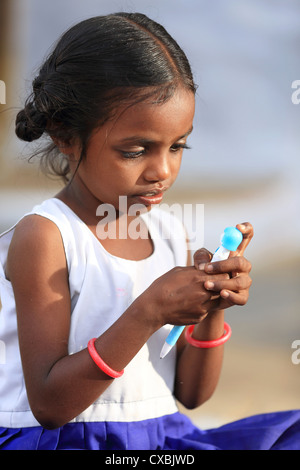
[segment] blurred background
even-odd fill
[[[14,118],[29,93],[32,80],[52,45],[67,28],[87,17],[121,11],[142,12],[164,25],[184,49],[191,63],[198,89],[194,131],[188,143],[193,149],[185,152],[180,176],[164,202],[204,204],[204,244],[211,252],[218,246],[221,233],[226,226],[250,220],[254,227],[255,236],[246,253],[253,266],[252,272],[253,284],[249,301],[245,307],[235,307],[226,313],[226,319],[232,326],[233,334],[226,346],[223,371],[218,389],[210,401],[194,412],[184,411],[201,427],[212,427],[253,414],[300,408],[300,365],[292,363],[292,342],[300,338],[300,191],[299,187],[300,153],[300,105],[292,103],[292,82],[300,79],[300,2],[296,0],[97,0],[75,1],[71,0],[0,0],[0,79],[6,84],[5,101],[0,98],[0,231],[7,229],[35,204],[52,195],[60,188],[61,184],[42,175],[36,161],[26,161],[32,150],[29,144],[25,146],[14,136]]]

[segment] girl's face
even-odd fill
[[[120,107],[112,120],[108,121],[100,128],[95,130],[90,139],[85,159],[81,163],[72,182],[72,187],[75,183],[81,195],[89,198],[92,196],[98,204],[104,203],[111,204],[118,210],[120,196],[127,196],[127,208],[134,204],[142,204],[150,209],[151,205],[160,203],[166,190],[171,187],[179,172],[183,150],[186,145],[187,137],[192,131],[195,106],[195,101],[193,93],[184,89],[178,89],[172,98],[163,104],[157,105],[142,102],[129,107]],[[72,152],[74,157],[78,159],[80,154],[80,148],[73,145]]]

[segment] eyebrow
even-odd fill
[[[137,142],[144,145],[151,144],[155,143],[155,141],[151,139],[148,139],[144,137],[140,136],[137,135],[137,136],[126,137],[120,141],[120,144],[131,142]],[[191,134],[193,130],[193,125],[187,132],[175,140],[176,143],[177,141],[187,137]]]
[[[188,133],[186,133],[178,139],[176,140],[179,140],[183,138],[187,137],[191,134],[193,130],[193,126],[186,132]]]

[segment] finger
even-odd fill
[[[246,222],[242,224],[237,224],[236,227],[239,231],[240,230],[243,235],[243,237],[242,241],[236,251],[231,253],[231,256],[243,256],[244,253],[246,248],[249,244],[251,240],[253,237],[254,233],[252,225],[248,222]]]
[[[219,305],[220,296],[216,297],[218,298],[212,298],[203,303],[201,310],[199,313],[198,321],[201,321],[206,318],[206,317],[211,311],[216,310],[218,309]]]
[[[223,290],[220,292],[220,296],[228,303],[228,306],[239,305],[237,306],[242,306],[246,304],[248,300],[249,296],[249,291],[247,290],[242,291],[237,293],[229,290]]]
[[[236,292],[239,292],[246,289],[249,289],[252,283],[251,278],[247,275],[241,275],[234,278],[227,280],[209,280],[204,282],[204,286],[207,290],[216,292],[220,292],[223,290],[228,290]]]
[[[194,255],[194,266],[198,269],[204,269],[204,265],[210,261],[212,257],[212,254],[206,249],[204,248],[200,248],[202,249],[197,250]]]
[[[236,257],[231,257],[226,260],[220,261],[215,262],[206,264],[204,268],[206,273],[210,274],[233,273],[249,273],[251,270],[251,263],[247,259],[242,256],[234,256]]]

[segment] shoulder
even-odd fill
[[[36,267],[38,262],[41,266],[51,261],[52,265],[56,264],[61,266],[65,264],[65,256],[60,231],[56,224],[50,220],[42,216],[34,214],[29,214],[19,221],[15,227],[9,248],[7,259],[6,274],[9,280],[13,270],[22,266],[22,271],[28,270],[28,264],[32,269]]]
[[[31,248],[37,249],[42,246],[45,251],[48,246],[55,247],[59,247],[61,244],[61,238],[59,229],[55,223],[49,219],[36,214],[31,214],[26,216],[18,222],[14,229],[14,233],[12,238],[10,250],[19,246],[22,248]]]
[[[14,236],[19,236],[22,234],[25,236],[31,236],[33,235],[46,237],[55,235],[55,233],[59,233],[58,227],[56,225],[53,221],[39,214],[32,213],[24,216],[16,225],[14,231]]]

